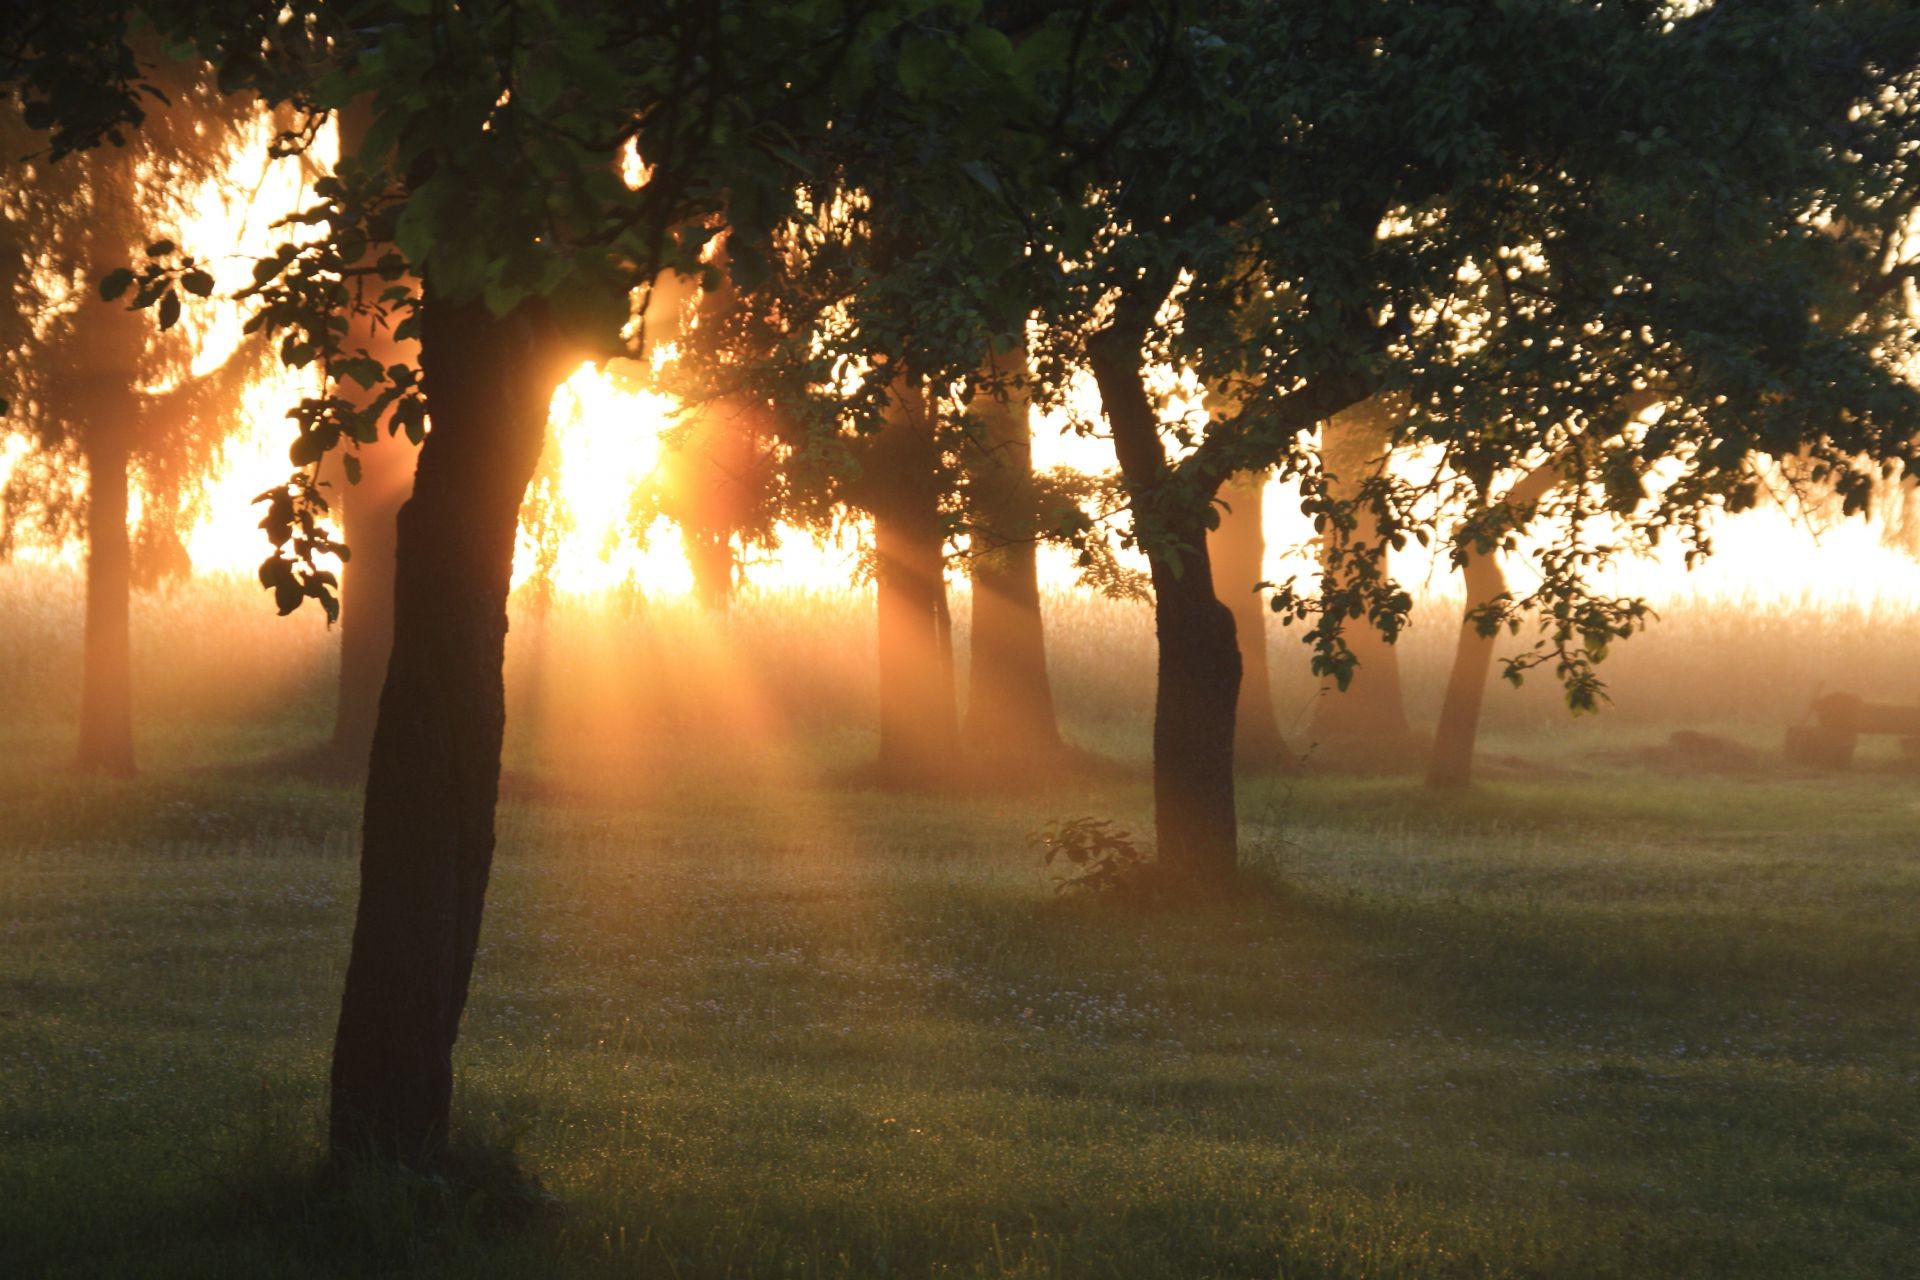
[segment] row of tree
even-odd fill
[[[1913,453],[1920,403],[1909,380],[1920,16],[1893,0],[1564,3],[1560,0],[1078,0],[785,0],[753,4],[214,0],[61,10],[9,38],[7,76],[56,155],[139,136],[151,74],[130,34],[153,28],[236,90],[293,115],[280,145],[298,152],[326,117],[364,111],[365,129],[244,293],[284,361],[322,370],[326,389],[295,406],[300,472],[274,505],[271,580],[284,605],[334,601],[313,480],[329,454],[358,455],[396,427],[425,442],[396,529],[392,646],[368,758],[359,907],[331,1080],[335,1151],[431,1160],[446,1141],[452,1063],[490,868],[503,713],[500,677],[514,531],[556,383],[585,357],[646,353],[645,297],[662,277],[694,279],[713,306],[686,334],[685,385],[699,403],[765,411],[793,489],[873,514],[886,665],[925,669],[941,661],[940,543],[956,515],[939,476],[1016,433],[1014,405],[1066,408],[1074,374],[1091,374],[1120,476],[1111,526],[1063,506],[1051,528],[1098,567],[1115,537],[1148,559],[1159,656],[1153,747],[1158,858],[1196,886],[1220,886],[1237,860],[1233,752],[1243,676],[1233,609],[1217,595],[1209,536],[1234,477],[1269,472],[1300,488],[1325,542],[1320,574],[1274,587],[1272,605],[1312,636],[1319,672],[1344,683],[1366,631],[1393,634],[1409,607],[1387,557],[1410,538],[1442,542],[1475,580],[1472,635],[1525,626],[1539,641],[1513,663],[1552,665],[1578,706],[1598,696],[1593,665],[1645,610],[1593,592],[1592,570],[1624,547],[1678,536],[1703,551],[1709,518],[1755,500],[1755,458],[1787,458],[1855,503]],[[196,268],[161,245],[121,283],[163,319]],[[1528,522],[1543,542],[1538,587],[1516,595],[1489,570]],[[884,737],[951,736],[947,712],[907,704],[883,710]],[[1443,459],[1425,480],[1364,463],[1395,452]],[[1156,385],[1151,369],[1176,369],[1207,394],[1200,411]],[[1483,651],[1467,644],[1450,710],[1464,716]],[[418,364],[380,352],[354,320],[418,345]],[[1358,468],[1335,446],[1357,416]],[[629,150],[646,160],[644,181],[622,179]]]

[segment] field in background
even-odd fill
[[[871,749],[870,609],[858,598],[751,596],[721,625],[686,606],[574,602],[514,624],[509,783],[473,1001],[458,1052],[457,1123],[537,1173],[558,1204],[504,1221],[500,1199],[405,1181],[328,1193],[312,1181],[355,883],[357,796],[284,767],[331,726],[333,642],[314,614],[278,620],[248,584],[195,582],[138,606],[142,777],[123,783],[68,772],[80,612],[76,586],[16,569],[0,578],[0,1276],[873,1277],[1890,1277],[1907,1271],[1920,1230],[1919,803],[1911,774],[1676,776],[1599,751],[1703,727],[1772,746],[1818,685],[1917,700],[1913,613],[1819,615],[1746,608],[1679,610],[1608,663],[1618,706],[1571,722],[1543,681],[1489,701],[1497,749],[1573,765],[1437,798],[1407,779],[1259,780],[1241,789],[1250,890],[1232,905],[1161,912],[1057,897],[1026,836],[1048,817],[1094,813],[1149,830],[1148,789],[1138,768],[1043,782],[1017,794],[886,795],[860,785],[854,767]],[[1070,735],[1136,765],[1143,757],[1153,655],[1145,612],[1099,600],[1051,601],[1054,673]],[[1403,650],[1414,717],[1431,717],[1453,630],[1429,610]],[[1309,705],[1295,651],[1277,646],[1283,708]]]
[[[543,618],[517,608],[508,647],[509,753],[517,767],[538,769],[546,757],[646,758],[668,739],[716,739],[739,748],[762,739],[802,740],[810,753],[824,734],[857,756],[873,722],[872,605],[870,595],[747,591],[728,618],[707,618],[687,599],[653,601],[639,595],[563,596]],[[1536,672],[1519,691],[1497,682],[1488,695],[1485,723],[1493,746],[1555,752],[1657,739],[1677,727],[1726,732],[1772,749],[1822,689],[1920,704],[1920,601],[1889,597],[1833,604],[1810,595],[1796,601],[1764,596],[1666,601],[1652,630],[1617,646],[1601,669],[1614,702],[1597,716],[1569,717],[1549,672]],[[167,737],[201,725],[244,726],[292,741],[322,739],[330,729],[337,643],[314,608],[281,620],[251,580],[205,576],[137,600],[135,614],[136,696],[143,732]],[[1068,736],[1097,751],[1130,759],[1143,754],[1153,688],[1152,622],[1146,607],[1075,593],[1048,596],[1046,614],[1054,686]],[[0,725],[56,734],[77,706],[81,592],[77,573],[0,566]],[[1399,646],[1410,717],[1428,726],[1436,716],[1456,636],[1456,603],[1423,601]],[[1269,644],[1279,715],[1297,739],[1305,733],[1317,688],[1294,632],[1273,626]],[[957,660],[964,683],[969,598],[963,590],[954,599]]]

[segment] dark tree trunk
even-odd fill
[[[1158,657],[1153,742],[1157,849],[1162,859],[1202,882],[1226,878],[1237,864],[1237,823],[1234,784],[1234,723],[1242,673],[1233,613],[1213,595],[1203,536],[1195,529],[1194,551],[1179,568],[1161,562],[1152,565]]]
[[[951,771],[958,752],[958,723],[950,658],[942,634],[945,610],[944,533],[939,509],[938,450],[931,414],[922,391],[896,388],[888,420],[875,443],[872,503],[875,536],[880,735],[879,764],[881,774],[895,781],[918,785],[933,781]]]
[[[973,591],[968,697],[965,727],[966,743],[982,761],[1013,768],[1056,754],[1061,746],[1047,666],[1037,569],[1038,513],[1032,466],[1032,436],[1025,390],[1012,386],[1004,403],[983,395],[975,401],[974,414],[980,421],[980,437],[969,442],[965,457],[969,479],[973,544],[969,567]]]
[[[429,282],[421,359],[433,423],[398,528],[393,644],[371,749],[363,823],[360,896],[332,1066],[330,1136],[335,1159],[364,1155],[411,1163],[432,1163],[447,1141],[452,1084],[451,1054],[468,991],[492,856],[504,716],[502,666],[518,510],[539,457],[551,393],[565,370],[543,324],[525,310],[494,318],[482,305],[434,300]]]
[[[86,517],[87,559],[82,685],[77,763],[82,770],[129,777],[135,773],[132,715],[130,618],[131,576],[131,542],[128,528],[130,439],[138,407],[131,384],[102,377],[89,386],[80,433],[88,474]]]
[[[1476,606],[1489,604],[1506,591],[1505,579],[1495,551],[1468,550],[1463,568],[1466,590],[1466,610],[1436,732],[1426,780],[1435,789],[1460,789],[1470,785],[1481,709],[1495,653],[1496,635],[1482,633],[1472,616]]]
[[[1295,763],[1281,733],[1273,706],[1266,638],[1268,607],[1256,584],[1264,580],[1263,494],[1267,476],[1265,472],[1237,474],[1223,490],[1227,507],[1207,539],[1215,594],[1232,612],[1243,673],[1236,712],[1235,761],[1241,772],[1289,770]]]
[[[1328,680],[1316,702],[1311,730],[1317,749],[1330,754],[1338,763],[1374,768],[1396,768],[1405,765],[1410,743],[1397,649],[1364,619],[1349,620],[1343,635],[1357,662],[1346,690]],[[1378,474],[1390,432],[1380,402],[1372,401],[1335,417],[1324,426],[1323,461],[1333,480],[1330,486],[1333,496],[1354,500],[1364,482]],[[1357,527],[1348,535],[1330,528],[1324,540],[1329,551],[1343,536],[1355,544],[1380,544],[1378,520],[1370,504],[1362,502],[1355,512]],[[1384,550],[1378,559],[1383,573],[1388,562]]]
[[[358,484],[340,487],[343,535],[352,555],[341,571],[341,659],[335,725],[330,751],[335,766],[348,776],[365,776],[393,635],[397,518],[411,488],[418,451],[403,434],[360,448],[361,474]]]
[[[1137,522],[1157,527],[1148,543],[1154,594],[1158,658],[1153,737],[1153,772],[1157,853],[1163,864],[1200,884],[1216,884],[1230,877],[1237,864],[1234,758],[1236,706],[1242,673],[1233,614],[1215,595],[1204,524],[1197,518],[1186,519],[1163,492],[1171,477],[1141,370],[1139,331],[1115,328],[1096,336],[1088,350]]]

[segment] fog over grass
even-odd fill
[[[275,620],[245,584],[192,583],[138,615],[144,776],[129,782],[79,780],[63,769],[78,601],[71,589],[12,569],[0,635],[6,704],[0,790],[0,1272],[10,1275],[344,1275],[1892,1276],[1907,1266],[1920,1217],[1920,1041],[1911,1015],[1920,973],[1914,783],[1885,744],[1844,777],[1794,773],[1768,755],[1819,684],[1912,697],[1912,617],[1684,610],[1617,653],[1614,711],[1570,722],[1544,683],[1489,698],[1493,753],[1515,761],[1470,796],[1439,799],[1405,778],[1253,780],[1241,797],[1253,887],[1236,903],[1161,912],[1057,896],[1026,835],[1051,815],[1096,814],[1150,829],[1144,756],[1151,635],[1138,609],[1075,597],[1050,602],[1054,672],[1069,735],[1130,767],[1011,791],[889,796],[849,772],[869,751],[868,605],[855,597],[750,595],[718,625],[686,606],[564,602],[543,620],[517,618],[511,649],[509,771],[493,897],[458,1061],[456,1121],[471,1138],[512,1148],[560,1203],[511,1221],[498,1204],[398,1182],[335,1195],[317,1187],[326,1069],[353,904],[358,793],[302,780],[286,759],[329,725],[331,641],[318,626]],[[1727,733],[1763,753],[1749,774],[1724,778],[1635,753],[1681,725]],[[1414,719],[1428,716],[1452,631],[1421,616],[1403,654]],[[1282,677],[1282,710],[1312,693],[1298,673]]]

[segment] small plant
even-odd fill
[[[1139,846],[1130,833],[1107,820],[1087,816],[1067,819],[1055,818],[1029,837],[1030,844],[1041,850],[1043,865],[1052,868],[1058,859],[1069,865],[1054,871],[1057,892],[1077,891],[1110,892],[1133,887],[1142,871],[1151,864],[1151,854]]]

